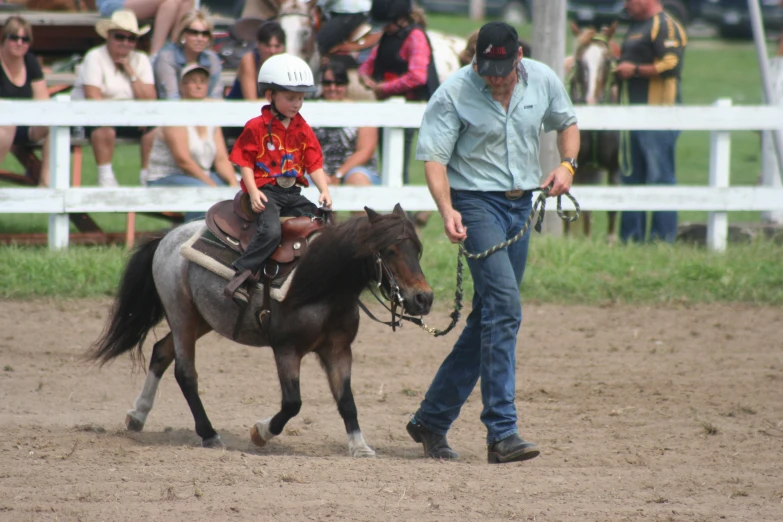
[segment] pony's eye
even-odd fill
[[[387,258],[396,256],[396,249],[390,248],[389,248],[385,250],[384,255]]]

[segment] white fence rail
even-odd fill
[[[232,197],[235,190],[224,188],[70,188],[70,126],[204,125],[241,126],[260,109],[258,102],[203,102],[71,101],[65,96],[49,102],[22,101],[0,102],[0,125],[51,125],[51,189],[0,188],[0,213],[50,213],[49,242],[51,248],[63,248],[68,246],[68,213],[83,212],[205,211],[213,202]],[[775,130],[783,127],[783,106],[732,106],[728,100],[722,100],[711,106],[649,107],[577,107],[580,128],[588,130],[661,130],[668,129],[712,131],[709,186],[575,187],[572,192],[585,210],[701,210],[711,212],[708,224],[708,245],[715,250],[725,250],[728,223],[726,211],[783,211],[783,190],[760,187],[729,187],[730,130]],[[384,128],[383,186],[362,188],[336,187],[332,189],[335,209],[360,210],[366,205],[379,210],[390,210],[397,201],[407,210],[434,210],[435,206],[425,186],[402,186],[403,128],[419,128],[424,108],[422,103],[343,103],[307,102],[302,112],[312,126],[375,126]],[[316,200],[313,188],[304,193]]]

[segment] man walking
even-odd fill
[[[514,236],[522,229],[531,211],[533,190],[551,185],[550,196],[560,195],[570,189],[579,149],[579,135],[574,111],[565,88],[554,72],[543,64],[524,58],[515,29],[505,23],[491,22],[480,28],[474,62],[454,74],[434,93],[426,109],[419,136],[417,159],[425,161],[426,181],[444,222],[446,236],[453,242],[464,241],[468,252],[482,252]],[[488,460],[491,464],[528,460],[540,454],[536,446],[518,436],[515,396],[516,339],[522,317],[520,288],[528,253],[529,231],[521,240],[483,259],[467,261],[476,289],[464,331],[441,366],[419,408],[406,428],[413,439],[423,444],[426,457],[457,460],[458,454],[450,448],[445,436],[480,377],[483,408],[481,419],[487,428]],[[539,135],[542,124],[545,131],[557,130],[562,163],[541,182],[542,175],[539,163]]]
[[[670,105],[681,103],[680,82],[683,56],[687,40],[685,32],[678,22],[664,11],[660,0],[625,0],[625,7],[632,22],[629,27],[622,47],[621,58],[614,72],[620,82],[620,103],[631,104]],[[676,183],[675,172],[675,147],[680,131],[670,130],[639,130],[621,133],[620,162],[623,183],[629,185],[672,185]],[[646,212],[634,211],[623,211],[621,218],[620,236],[623,242],[644,242],[646,233]],[[670,211],[662,212],[652,212],[650,239],[673,242],[677,231],[677,213]]]

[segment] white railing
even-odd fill
[[[70,187],[70,126],[205,125],[240,126],[259,112],[259,102],[74,101],[62,96],[52,101],[0,101],[0,125],[51,125],[51,188],[0,188],[0,213],[50,213],[49,242],[50,248],[63,248],[68,246],[69,213],[98,212],[206,211],[213,202],[232,197],[235,189],[215,188]],[[725,250],[728,230],[727,211],[783,211],[783,189],[742,186],[729,187],[730,149],[730,130],[775,130],[783,127],[783,106],[731,106],[730,100],[720,100],[713,106],[650,107],[577,107],[580,128],[587,130],[661,130],[669,129],[712,131],[709,186],[642,186],[636,187],[578,186],[572,191],[584,210],[698,210],[711,212],[708,222],[708,245],[715,250]],[[312,126],[376,126],[384,129],[382,187],[336,187],[332,189],[335,209],[360,211],[365,205],[382,211],[391,210],[398,201],[408,210],[436,210],[426,186],[402,186],[403,128],[419,128],[424,108],[422,103],[341,103],[307,102],[302,112]],[[317,197],[312,187],[304,193],[313,200]]]

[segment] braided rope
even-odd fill
[[[485,258],[502,249],[506,248],[523,238],[528,231],[535,218],[536,219],[535,230],[541,233],[546,207],[546,199],[549,193],[550,187],[545,187],[541,192],[533,205],[523,228],[512,238],[479,253],[470,253],[465,249],[464,241],[460,241],[457,259],[457,272],[454,308],[450,315],[451,321],[445,329],[439,330],[429,326],[422,321],[415,321],[416,324],[435,337],[443,336],[449,333],[456,325],[461,315],[463,296],[463,275],[464,267],[463,258],[479,260]],[[564,195],[571,200],[575,208],[575,213],[571,216],[565,215],[562,210],[562,195],[557,196],[557,214],[564,221],[573,222],[577,220],[581,212],[578,201],[567,191]]]

